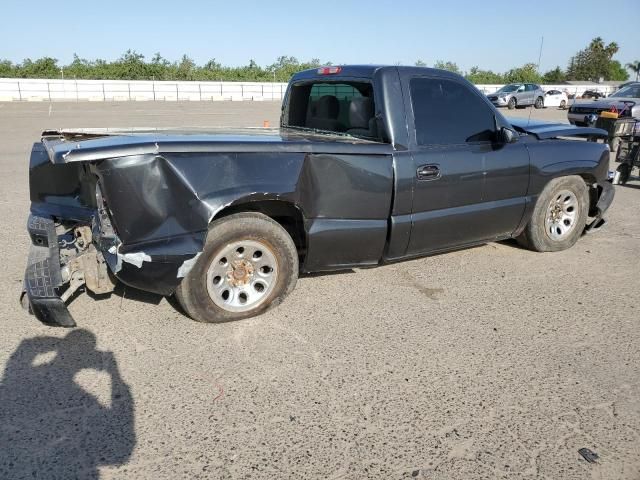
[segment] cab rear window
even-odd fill
[[[334,82],[318,81],[295,84],[291,88],[286,116],[283,126],[307,128],[320,131],[342,133],[377,140],[379,136],[375,114],[375,109],[372,84],[365,82]]]

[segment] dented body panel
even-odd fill
[[[391,147],[367,142],[328,142],[324,139],[317,148],[308,148],[299,142],[296,153],[279,141],[263,143],[261,152],[232,152],[201,150],[189,142],[192,138],[183,139],[181,151],[165,150],[165,138],[153,138],[153,152],[141,153],[144,149],[128,138],[130,151],[119,150],[120,157],[112,158],[111,144],[118,144],[118,136],[96,144],[95,139],[78,142],[45,141],[34,146],[31,162],[32,211],[44,216],[57,217],[97,223],[99,233],[95,237],[112,272],[127,285],[169,296],[188,270],[189,263],[202,250],[209,224],[226,208],[258,202],[285,202],[299,209],[307,236],[304,269],[316,271],[379,263],[385,243],[393,188]],[[64,150],[79,143],[92,160],[65,155]],[[97,183],[109,209],[99,214],[95,191]],[[345,246],[334,258],[328,257],[336,236],[340,237]],[[363,145],[372,153],[354,152],[353,147]],[[106,233],[99,228],[105,221],[110,223],[111,233]],[[361,236],[365,232],[369,240],[366,248],[361,248]],[[133,136],[146,145],[147,137]]]
[[[346,78],[371,78],[376,96],[376,115],[385,137],[375,142],[347,135],[290,129],[95,129],[46,131],[32,150],[30,161],[31,219],[28,226],[35,251],[29,261],[24,285],[34,314],[46,323],[68,326],[73,322],[59,297],[67,298],[82,283],[99,294],[110,290],[109,277],[149,292],[170,296],[198,259],[215,219],[241,211],[266,211],[288,229],[298,249],[302,271],[311,272],[369,266],[519,235],[529,220],[538,195],[550,179],[566,174],[581,174],[592,190],[591,215],[601,215],[613,198],[606,183],[609,149],[603,144],[557,139],[558,136],[602,136],[603,131],[559,125],[512,125],[496,111],[496,125],[517,129],[518,141],[513,144],[489,143],[469,149],[437,150],[416,146],[411,109],[406,105],[407,83],[414,71],[422,75],[425,69],[387,67],[344,67]],[[416,173],[423,163],[437,163],[445,174],[439,183],[422,182]],[[292,84],[314,78],[315,72],[304,72],[293,77]],[[453,74],[427,70],[441,76],[456,78]],[[482,217],[482,230],[472,228]]]

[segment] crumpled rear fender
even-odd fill
[[[51,164],[43,148],[38,146],[32,156],[32,209],[49,218],[74,219],[93,226],[93,238],[114,275],[124,283],[143,290],[164,295],[172,294],[193,265],[206,240],[211,222],[226,209],[245,208],[251,210],[251,203],[270,201],[282,202],[295,208],[300,215],[305,238],[309,240],[305,258],[313,271],[377,263],[382,256],[387,234],[387,221],[391,204],[393,173],[391,159],[389,155],[315,154],[300,152],[170,152],[137,154],[93,161]],[[49,185],[43,180],[54,170],[60,181]],[[334,258],[336,238],[341,242],[339,259]],[[365,249],[362,242],[364,230],[368,239]]]

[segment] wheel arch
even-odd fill
[[[594,216],[596,209],[596,205],[600,197],[603,188],[598,185],[597,172],[600,162],[594,161],[584,160],[582,161],[560,162],[545,167],[542,172],[547,178],[540,190],[551,180],[557,178],[569,176],[575,176],[581,178],[584,182],[588,190],[589,202],[589,215]]]
[[[594,162],[586,161],[577,161],[573,162],[559,162],[544,166],[537,174],[530,185],[530,199],[525,209],[521,222],[513,233],[513,236],[518,236],[528,224],[536,204],[540,195],[546,186],[553,180],[564,177],[575,176],[581,178],[585,183],[588,190],[589,200],[589,214],[591,215],[595,208],[600,194],[600,190],[597,186],[597,180],[595,174],[589,169],[594,167]]]
[[[262,199],[247,198],[240,199],[225,207],[216,213],[211,222],[230,215],[247,212],[256,212],[265,215],[280,224],[292,238],[297,249],[300,263],[302,265],[306,255],[307,249],[307,234],[305,228],[304,215],[301,208],[293,202],[276,197],[272,197],[268,195],[264,195]]]

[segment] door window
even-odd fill
[[[415,128],[416,140],[419,145],[457,145],[461,144],[493,141],[495,134],[495,121],[493,111],[479,95],[472,91],[470,87],[457,81],[441,78],[433,78],[417,77],[410,80],[410,93],[415,122]]]

